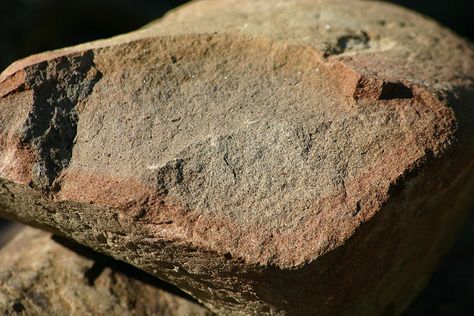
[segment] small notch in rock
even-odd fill
[[[13,303],[12,307],[13,311],[17,313],[21,313],[21,312],[25,311],[25,307],[24,306],[20,301],[17,301]]]
[[[353,210],[352,214],[353,216],[357,216],[361,210],[361,205],[360,201],[358,201],[356,202],[356,206],[355,210]]]
[[[413,93],[412,89],[401,82],[383,82],[381,92],[379,98],[380,100],[403,99],[409,99],[413,98]]]

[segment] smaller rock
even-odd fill
[[[129,266],[128,273],[134,274],[136,278],[117,271],[125,265],[115,262],[112,267],[105,265],[99,258],[104,258],[89,252],[87,257],[69,249],[52,239],[50,234],[31,228],[25,228],[0,251],[0,315],[18,314],[25,315],[197,315],[209,315],[210,313],[203,307],[177,295],[172,294],[154,286],[159,281],[152,277],[146,280],[139,280],[145,275]],[[85,252],[83,247],[76,250]]]

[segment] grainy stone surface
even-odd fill
[[[123,274],[109,267],[103,266],[103,263],[84,257],[54,241],[50,234],[31,228],[25,228],[9,244],[0,250],[0,314],[5,315],[161,315],[194,315],[198,316],[211,314],[205,308],[146,283]]]
[[[420,289],[453,238],[473,194],[473,133],[472,128],[474,55],[472,45],[433,22],[400,8],[385,3],[358,1],[227,1],[194,2],[137,32],[38,55],[16,62],[0,75],[0,148],[1,202],[3,215],[65,235],[180,286],[216,312],[242,314],[399,314]]]

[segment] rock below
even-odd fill
[[[370,1],[244,1],[230,0],[195,2],[134,33],[29,57],[13,64],[0,75],[0,199],[2,215],[59,233],[178,285],[214,311],[226,314],[311,314],[326,315],[400,313],[423,286],[431,271],[452,241],[473,196],[473,138],[474,54],[471,44],[431,21],[396,6]]]
[[[84,257],[62,246],[51,239],[51,235],[31,228],[26,228],[12,241],[4,248],[0,250],[0,314],[5,315],[159,315],[211,315],[203,307],[172,294],[156,288],[151,285],[123,274],[94,260]]]

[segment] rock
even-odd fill
[[[135,279],[104,265],[100,262],[84,257],[52,240],[50,234],[31,228],[26,228],[20,232],[18,236],[0,251],[0,311],[2,315],[11,315],[15,314],[28,315],[154,315],[210,315],[205,308],[139,280]]]
[[[1,211],[3,215],[68,237],[179,286],[219,314],[285,314],[352,315],[399,314],[423,286],[440,257],[446,252],[466,214],[466,205],[473,200],[473,137],[474,59],[473,45],[435,23],[414,13],[386,3],[359,1],[244,1],[197,1],[134,33],[29,57],[10,66],[0,75],[0,143]]]

